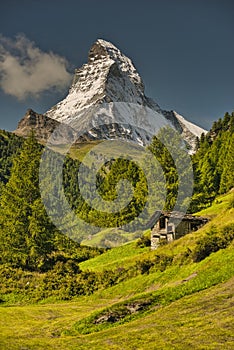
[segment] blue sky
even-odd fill
[[[234,111],[234,2],[230,0],[124,0],[113,1],[109,0],[45,0],[3,0],[1,4],[0,23],[0,129],[14,130],[28,108],[33,108],[36,112],[43,113],[65,96],[74,70],[86,62],[89,48],[98,37],[112,42],[124,53],[131,58],[144,81],[147,95],[153,98],[164,109],[175,110],[189,120],[207,129],[211,126],[213,121],[223,116],[226,111]]]

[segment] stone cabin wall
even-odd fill
[[[183,236],[193,231],[195,231],[204,225],[208,220],[204,218],[198,218],[191,215],[184,216],[182,220],[178,223],[179,218],[177,217],[173,218],[173,216],[166,216],[162,214],[156,224],[152,227],[151,232],[151,249],[155,249],[159,246],[162,241],[170,242]]]

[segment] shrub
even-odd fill
[[[198,262],[204,259],[210,255],[211,253],[216,252],[221,249],[224,249],[231,243],[234,238],[234,224],[230,224],[225,226],[218,232],[215,228],[212,228],[210,232],[207,232],[205,236],[199,241],[198,240],[197,245],[194,252],[193,259],[194,262]]]
[[[150,268],[154,265],[153,261],[149,260],[144,260],[136,262],[137,268],[140,272],[142,274],[149,273]]]
[[[138,247],[142,248],[151,246],[151,240],[149,236],[148,235],[144,235],[138,239],[136,243],[137,247]]]

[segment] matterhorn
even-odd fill
[[[99,38],[91,47],[88,57],[88,62],[75,71],[73,81],[66,97],[43,114],[39,114],[30,109],[19,123],[15,133],[22,136],[26,136],[30,129],[34,129],[37,138],[45,143],[58,125],[62,124],[67,125],[74,130],[74,142],[83,142],[93,140],[100,140],[121,138],[128,141],[132,141],[143,146],[149,144],[153,136],[163,127],[170,126],[177,130],[186,143],[190,154],[194,151],[197,137],[200,137],[204,130],[190,122],[174,111],[165,111],[153,100],[145,95],[143,81],[130,59],[111,43]]]

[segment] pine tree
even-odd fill
[[[20,154],[14,160],[10,178],[4,189],[1,197],[0,216],[0,254],[2,263],[8,263],[30,269],[38,269],[52,249],[52,239],[54,228],[47,217],[45,209],[40,199],[39,182],[39,165],[41,154],[41,147],[36,141],[33,134],[25,141]]]
[[[234,132],[229,138],[227,144],[225,161],[223,165],[223,170],[220,183],[220,193],[224,193],[231,189],[234,185]]]
[[[193,186],[192,182],[193,178],[192,167],[190,167],[190,159],[187,153],[186,146],[179,134],[171,128],[164,127],[157,136],[153,138],[152,142],[149,148],[159,162],[165,176],[167,193],[165,207],[164,205],[164,210],[187,210],[188,204],[190,200],[191,191]]]
[[[230,114],[226,113],[223,119],[220,119],[214,123],[210,131],[205,135],[203,134],[200,140],[199,148],[193,157],[193,161],[195,185],[194,193],[190,209],[193,212],[198,210],[210,204],[219,193],[224,193],[231,189],[234,185],[234,131],[234,113]]]

